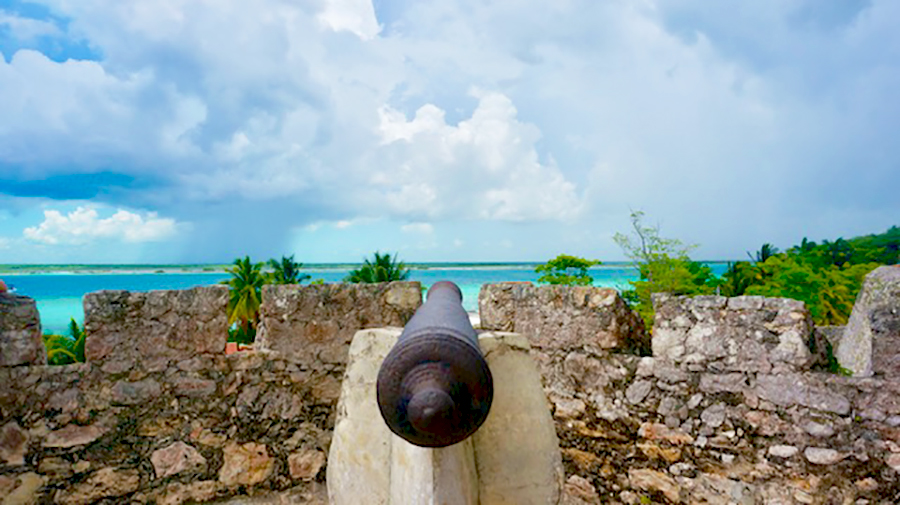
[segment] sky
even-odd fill
[[[612,235],[630,230],[629,213],[640,210],[662,235],[698,245],[691,255],[700,259],[739,259],[766,241],[784,249],[806,237],[817,240],[881,232],[900,221],[900,3],[895,0],[768,0],[711,2],[704,0],[205,0],[0,0],[0,263],[224,263],[246,254],[258,260],[292,254],[302,262],[354,262],[375,251],[396,252],[406,261],[540,261],[565,253],[608,261],[625,259]]]

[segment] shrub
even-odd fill
[[[588,269],[592,266],[600,264],[600,260],[590,260],[574,256],[564,254],[560,254],[555,258],[550,260],[546,263],[535,268],[535,272],[543,274],[539,277],[538,282],[547,283],[553,285],[592,285],[593,279],[588,273]]]

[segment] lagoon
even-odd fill
[[[43,332],[65,333],[70,318],[74,318],[81,324],[83,320],[82,297],[88,293],[101,290],[119,290],[140,291],[185,289],[196,286],[216,284],[228,278],[228,274],[221,272],[155,273],[155,268],[144,271],[130,269],[126,272],[94,273],[50,273],[4,274],[2,279],[15,287],[16,293],[35,298],[41,318]],[[483,265],[468,264],[464,266],[439,266],[417,265],[411,269],[410,280],[419,281],[426,287],[440,280],[449,280],[458,284],[463,292],[463,304],[467,311],[477,311],[477,298],[482,284],[507,281],[527,281],[536,282],[538,276],[534,271],[534,264]],[[629,264],[608,264],[589,269],[595,285],[623,289],[628,288],[628,281],[637,279],[637,271]],[[333,268],[304,268],[303,272],[309,274],[313,280],[320,279],[327,283],[340,282],[352,267],[344,266]],[[726,263],[708,263],[715,274],[721,275],[726,267]]]

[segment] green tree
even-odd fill
[[[632,304],[644,320],[648,328],[652,326],[653,319],[652,294],[662,292],[693,295],[700,294],[708,294],[714,292],[713,278],[710,268],[689,258],[688,253],[694,246],[686,246],[679,240],[660,237],[659,226],[647,226],[643,224],[644,212],[639,211],[631,213],[632,234],[615,233],[614,239],[639,270],[639,280],[630,282],[634,289],[622,295]]]
[[[227,308],[229,325],[238,324],[237,340],[252,342],[258,322],[261,299],[261,289],[265,281],[262,271],[263,263],[252,263],[248,255],[243,258],[236,259],[231,267],[225,270],[231,275],[230,279],[222,282],[230,287],[230,294]]]
[[[539,277],[538,282],[546,283],[556,285],[592,285],[593,279],[588,273],[588,269],[593,266],[602,263],[598,260],[591,260],[564,254],[560,254],[555,258],[550,260],[546,263],[535,268],[535,272],[544,274]]]
[[[69,335],[44,334],[42,337],[47,353],[48,363],[52,365],[62,365],[85,361],[84,349],[86,336],[84,331],[72,317],[69,326]]]
[[[755,282],[760,271],[747,261],[738,261],[736,262],[729,262],[726,271],[723,275],[721,281],[718,285],[721,295],[731,297],[744,295],[747,289]]]
[[[776,254],[759,266],[768,274],[746,290],[746,294],[776,297],[785,297],[803,301],[809,309],[815,323],[819,325],[841,325],[846,324],[865,275],[878,265],[874,263],[838,266],[833,264],[821,265],[816,256],[791,253]]]
[[[273,284],[299,284],[311,278],[311,276],[300,271],[302,264],[294,261],[294,254],[288,257],[282,256],[280,260],[270,259],[267,264],[274,270],[267,276],[267,281]]]
[[[751,260],[757,263],[764,263],[766,260],[779,252],[778,248],[769,243],[765,243],[761,246],[760,250],[755,253],[755,257],[748,252],[747,253]]]
[[[410,274],[409,270],[403,262],[399,260],[396,254],[392,257],[389,253],[381,254],[375,251],[372,261],[367,258],[364,259],[364,263],[358,268],[350,271],[344,280],[350,283],[375,283],[408,280]]]

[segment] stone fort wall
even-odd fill
[[[393,283],[381,285],[346,285],[266,287],[262,311],[269,341],[275,348],[225,355],[227,288],[222,286],[144,293],[104,291],[85,296],[86,363],[66,366],[45,366],[41,361],[44,352],[31,349],[40,333],[33,301],[21,297],[8,301],[17,308],[4,314],[0,334],[20,342],[11,366],[0,367],[0,504],[55,503],[72,505],[94,503],[325,503],[324,468],[334,422],[334,411],[346,362],[346,347],[355,331],[366,327],[403,326],[422,301],[419,283]],[[294,335],[289,343],[284,340],[285,331]]]
[[[566,472],[564,503],[853,503],[900,503],[900,379],[884,373],[854,379],[819,371],[827,360],[804,305],[784,299],[657,296],[653,339],[615,291],[601,288],[534,286],[522,282],[484,286],[480,298],[481,325],[485,330],[514,331],[528,336],[555,421]],[[27,299],[4,300],[0,340],[18,342],[0,361],[0,503],[325,503],[324,477],[347,346],[356,329],[403,325],[422,301],[418,283],[394,283],[389,285],[272,287],[264,291],[260,350],[224,355],[227,294],[224,287],[149,293],[99,292],[85,297],[88,363],[58,367],[45,366],[33,348],[36,318]]]
[[[637,353],[646,338],[614,290],[598,288],[564,288],[510,283],[485,286],[479,299],[483,329],[520,332],[530,338],[557,426],[567,476],[566,499],[569,504],[603,503],[834,504],[900,503],[900,377],[884,374],[854,379],[821,371],[826,362],[823,337],[814,329],[806,306],[794,300],[756,297],[675,297],[661,294],[654,297],[655,315],[650,352]],[[576,319],[579,333],[597,338],[549,338]]]

